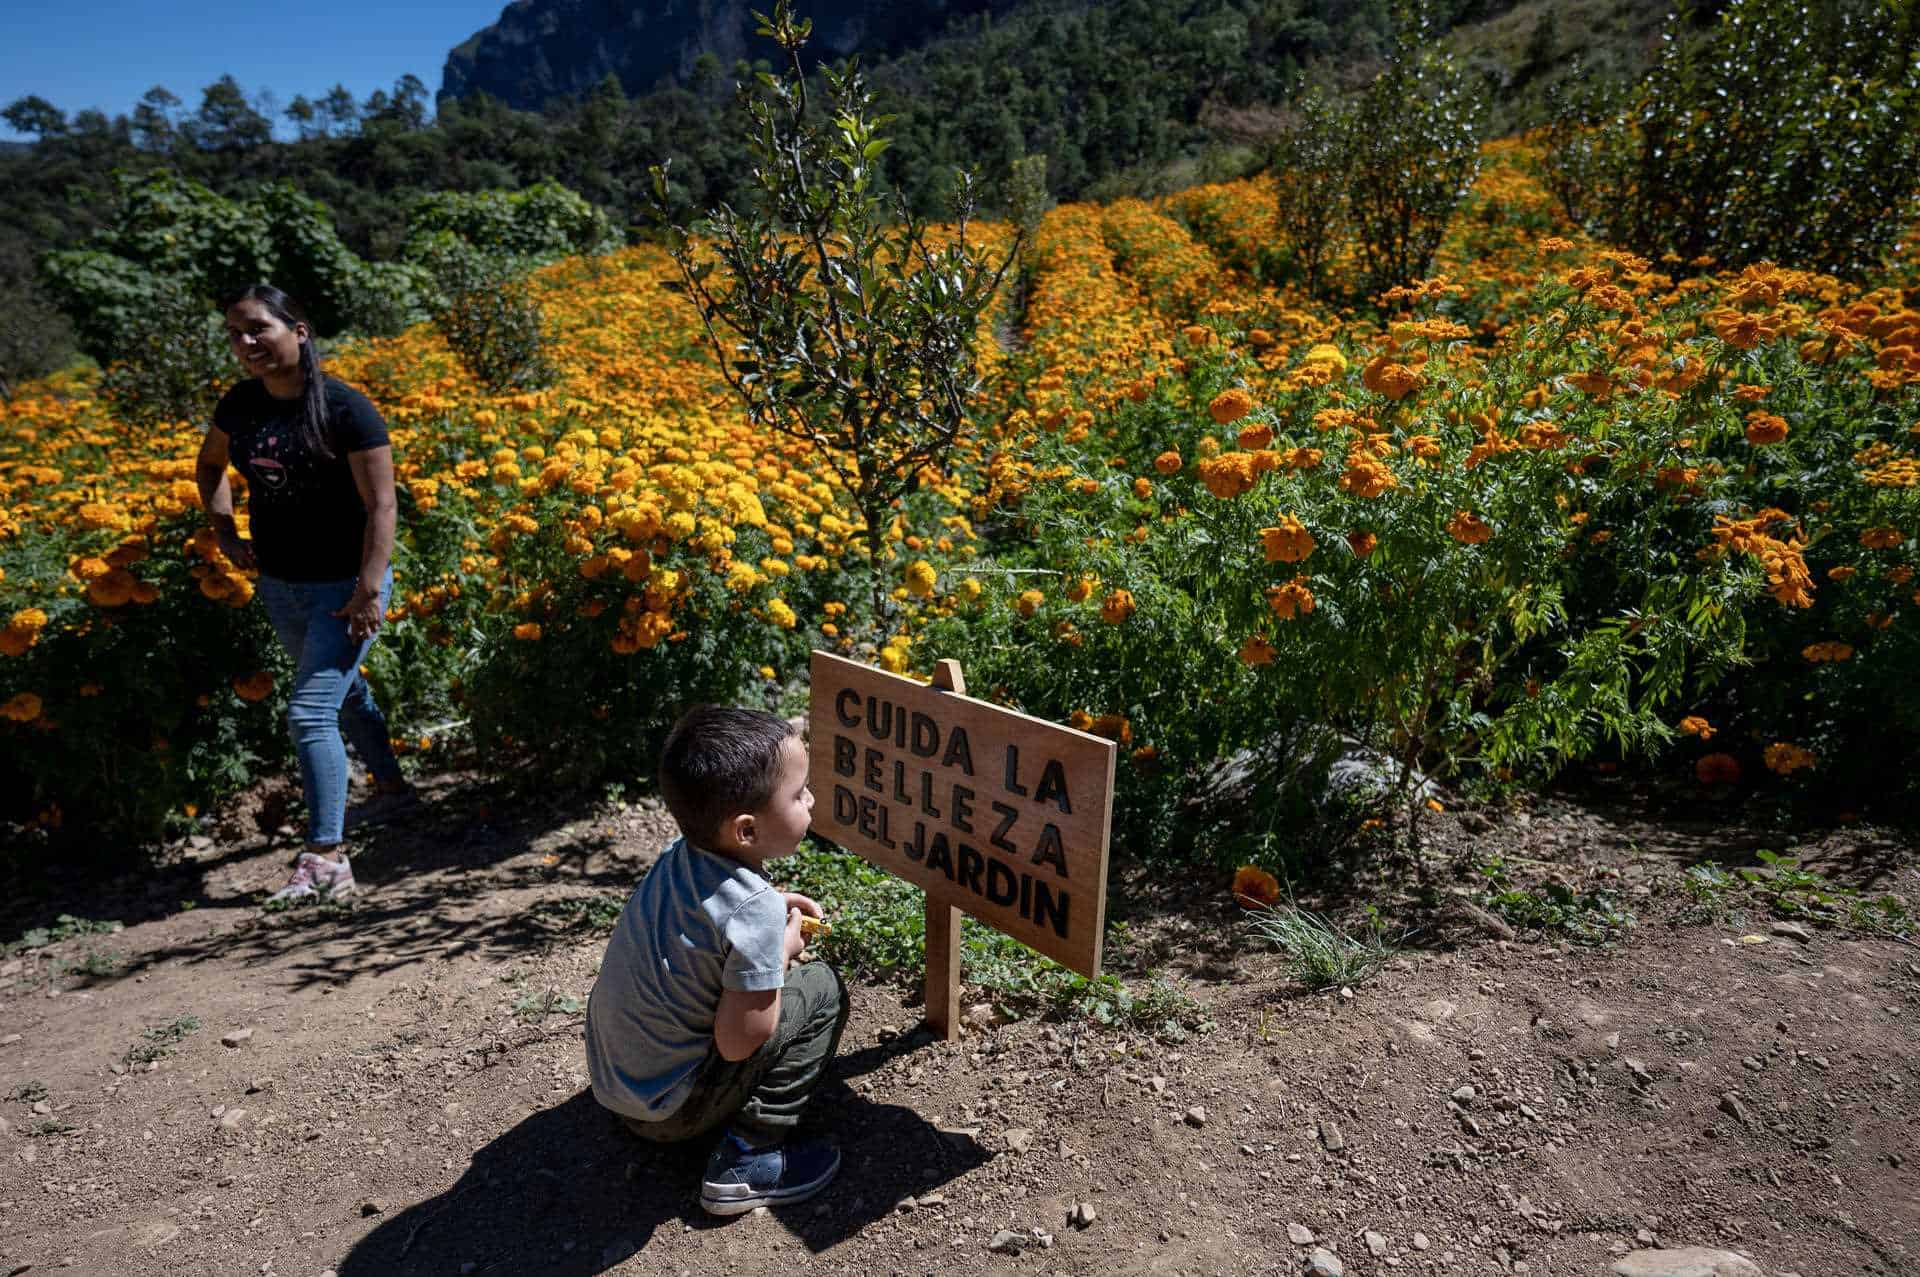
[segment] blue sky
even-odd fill
[[[0,107],[26,94],[37,94],[70,114],[94,106],[111,115],[128,113],[148,87],[165,85],[192,111],[203,87],[230,72],[250,94],[267,87],[283,105],[302,92],[314,98],[339,81],[362,100],[376,88],[386,89],[410,71],[436,92],[447,51],[497,18],[506,0],[321,0],[317,3],[252,5],[160,0],[100,0],[51,4],[46,0],[0,0]],[[0,122],[0,137],[16,137]]]

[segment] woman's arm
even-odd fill
[[[383,619],[379,605],[379,591],[389,566],[394,543],[397,507],[390,445],[349,453],[348,460],[355,484],[368,516],[356,591],[345,607],[333,615],[348,618],[350,634],[357,640],[372,637]]]
[[[235,566],[243,569],[253,567],[251,543],[239,537],[235,518],[231,488],[228,477],[229,455],[229,436],[216,426],[209,428],[196,462],[195,475],[201,501],[219,540],[222,551]]]

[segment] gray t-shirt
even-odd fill
[[[722,990],[762,991],[784,987],[786,907],[783,895],[746,864],[697,848],[681,837],[662,853],[628,901],[611,937],[586,1009],[586,1045],[593,1092],[600,1105],[638,1120],[663,1120],[685,1101],[700,1067],[714,1047],[713,1026]]]

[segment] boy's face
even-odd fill
[[[761,861],[791,854],[808,832],[814,801],[809,784],[809,753],[799,735],[792,735],[782,743],[774,790],[762,808],[734,819],[751,823],[735,826],[742,848]]]

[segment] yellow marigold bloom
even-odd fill
[[[1346,540],[1356,557],[1365,559],[1370,556],[1377,546],[1377,538],[1375,534],[1369,531],[1355,531],[1347,534]]]
[[[90,581],[87,587],[86,596],[91,603],[101,607],[117,607],[125,604],[133,599],[138,582],[127,570],[116,568]]]
[[[1238,657],[1243,664],[1250,667],[1269,665],[1273,663],[1277,649],[1262,635],[1256,634],[1248,637],[1240,647]]]
[[[907,568],[905,576],[907,588],[910,594],[921,598],[929,597],[934,593],[937,582],[937,573],[930,563],[924,560],[916,560]]]
[[[697,525],[694,515],[687,511],[676,511],[666,516],[665,525],[668,536],[677,541],[684,541],[695,533]]]
[[[889,643],[880,650],[878,657],[881,667],[891,673],[900,674],[906,671],[909,661],[909,651],[904,647]]]
[[[1030,589],[1020,593],[1014,601],[1014,606],[1022,617],[1032,617],[1044,601],[1045,595],[1037,589]]]
[[[1084,575],[1071,582],[1065,591],[1070,602],[1083,603],[1098,589],[1100,583],[1097,577],[1090,575]]]
[[[126,528],[128,522],[126,514],[118,507],[104,503],[87,503],[80,506],[78,514],[81,525],[90,530]]]
[[[1482,544],[1492,537],[1492,527],[1474,514],[1464,509],[1455,513],[1447,524],[1447,531],[1450,537],[1463,544]]]
[[[1887,526],[1877,526],[1863,531],[1859,537],[1859,543],[1866,548],[1879,550],[1897,548],[1905,541],[1905,536],[1898,529]]]
[[[1786,776],[1797,770],[1815,767],[1818,761],[1817,756],[1810,751],[1789,743],[1777,742],[1767,746],[1763,751],[1763,760],[1768,769],[1779,775]]]
[[[1315,598],[1307,587],[1305,575],[1296,575],[1293,580],[1283,585],[1270,587],[1265,593],[1268,605],[1275,616],[1283,620],[1289,620],[1309,614],[1315,609]]]
[[[781,628],[788,629],[796,628],[798,618],[792,608],[782,599],[776,598],[767,603],[767,618]]]
[[[232,685],[235,692],[243,701],[258,702],[271,695],[275,685],[274,677],[270,671],[259,671],[247,676],[234,679]]]
[[[1182,458],[1178,451],[1170,449],[1157,455],[1153,463],[1156,471],[1162,475],[1171,475],[1180,471],[1183,465]]]
[[[1313,553],[1317,543],[1311,534],[1296,516],[1289,514],[1282,517],[1279,526],[1263,528],[1260,532],[1266,562],[1302,562]]]
[[[1258,422],[1242,428],[1238,433],[1236,441],[1239,447],[1248,451],[1257,451],[1267,448],[1274,438],[1273,426],[1264,422]]]
[[[1843,662],[1850,659],[1854,653],[1854,648],[1849,644],[1835,640],[1812,643],[1803,648],[1801,653],[1804,659],[1812,663]]]
[[[89,582],[106,574],[113,567],[103,559],[92,556],[84,556],[74,560],[69,566],[68,572],[81,582]]]
[[[541,640],[543,633],[541,625],[537,622],[524,622],[513,627],[512,634],[515,639],[520,641],[533,642]]]
[[[1280,884],[1273,875],[1250,864],[1236,870],[1233,880],[1231,890],[1236,901],[1246,908],[1270,907],[1278,903],[1281,898]]]
[[[42,699],[36,694],[29,692],[20,692],[0,706],[0,716],[15,722],[24,723],[30,722],[40,717],[43,707]]]
[[[1755,446],[1765,446],[1781,442],[1790,434],[1788,424],[1783,417],[1756,409],[1748,414],[1745,434],[1749,443]]]
[[[1737,384],[1731,393],[1731,397],[1737,402],[1744,403],[1756,403],[1764,399],[1771,391],[1771,386],[1748,384]]]
[[[1118,589],[1109,593],[1103,600],[1101,614],[1103,621],[1109,624],[1119,624],[1127,620],[1136,610],[1135,601],[1130,591],[1123,589]]]
[[[1321,365],[1331,370],[1336,375],[1344,375],[1349,369],[1349,362],[1345,354],[1335,345],[1322,343],[1313,346],[1304,358],[1303,363]]]
[[[1232,387],[1215,396],[1209,404],[1209,414],[1216,423],[1223,425],[1231,424],[1246,415],[1253,407],[1252,397],[1244,388]]]
[[[1704,741],[1712,738],[1718,731],[1704,717],[1696,715],[1683,716],[1677,724],[1677,728],[1682,734],[1695,736]]]

